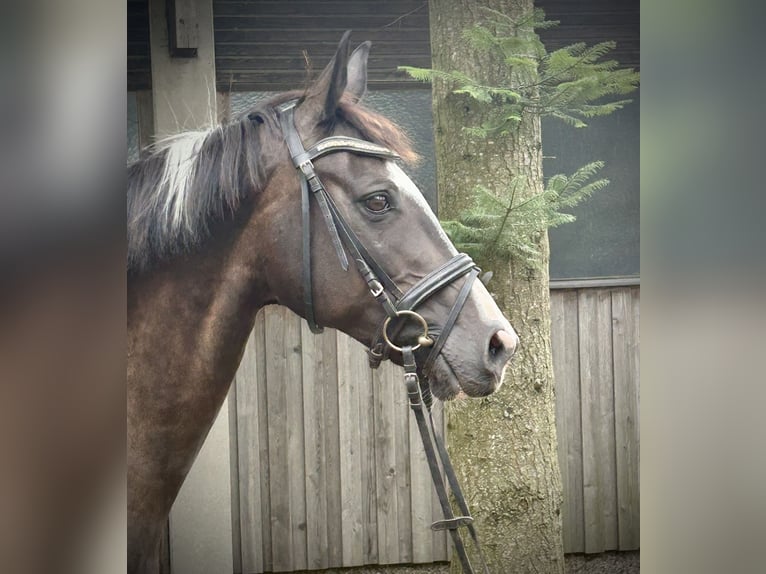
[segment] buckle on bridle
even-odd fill
[[[377,280],[373,280],[369,285],[372,296],[376,298],[380,296],[384,292],[384,288],[382,284]]]

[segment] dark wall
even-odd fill
[[[151,88],[151,70],[148,0],[127,0],[127,91],[147,90]]]
[[[399,65],[430,66],[430,47],[428,5],[424,0],[213,0],[217,85],[218,91],[284,91],[305,85],[307,65],[317,73],[329,62],[343,33],[349,29],[353,30],[352,43],[371,40],[374,46],[369,63],[370,89],[430,88],[427,84],[415,81],[396,69]],[[151,85],[149,53],[148,0],[128,0],[128,90],[148,89]],[[310,65],[304,57],[304,51],[310,58]]]
[[[375,47],[370,58],[370,76],[372,89],[413,87],[428,88],[425,84],[415,82],[396,70],[399,65],[430,66],[430,54],[428,4],[423,0],[214,0],[217,80],[220,91],[267,91],[291,89],[303,84],[306,64],[302,54],[304,49],[311,56],[313,69],[320,69],[327,63],[342,33],[352,28],[355,41],[372,40]],[[543,39],[552,49],[578,40],[593,43],[609,38],[618,42],[615,58],[629,67],[639,67],[639,0],[540,0],[536,4],[544,9],[549,18],[561,20],[561,26],[540,33]],[[149,89],[151,85],[148,0],[127,0],[128,51],[127,76],[129,91]]]
[[[637,277],[640,273],[640,226],[639,101],[636,95],[631,104],[609,116],[589,120],[587,128],[576,129],[549,117],[543,121],[542,134],[545,178],[560,173],[570,174],[580,167],[595,160],[603,160],[606,165],[596,177],[609,179],[611,184],[580,205],[568,211],[576,216],[576,221],[549,231],[551,249],[550,275],[552,279],[566,279],[612,277]]]
[[[639,156],[640,108],[637,92],[628,96],[635,101],[612,115],[588,121],[589,127],[577,129],[550,118],[544,119],[542,135],[545,177],[560,173],[571,174],[578,168],[594,160],[603,160],[607,164],[598,177],[607,177],[612,184],[570,212],[578,218],[575,222],[550,231],[551,251],[551,279],[565,279],[607,277],[634,277],[640,274],[640,219]],[[558,27],[539,33],[549,50],[584,41],[590,45],[610,39],[618,44],[609,57],[625,67],[640,68],[640,2],[636,0],[543,0],[535,3],[545,10],[548,19],[561,21]]]
[[[353,29],[352,43],[373,40],[369,69],[371,93],[388,88],[410,115],[397,117],[397,104],[385,98],[367,102],[402,123],[414,137],[425,160],[416,174],[430,202],[434,205],[431,111],[429,98],[409,97],[401,90],[428,89],[429,85],[411,80],[395,68],[400,65],[430,66],[428,6],[424,0],[214,0],[217,82],[219,91],[246,92],[270,92],[303,87],[307,77],[304,50],[311,57],[311,66],[316,73],[327,64],[344,30]],[[608,163],[603,173],[613,184],[573,212],[579,218],[576,222],[551,231],[551,278],[556,279],[639,275],[639,107],[637,101],[624,110],[608,117],[591,120],[589,128],[578,130],[547,119],[543,125],[544,170],[547,176],[557,173],[570,173],[585,163],[599,159]],[[549,50],[580,41],[590,44],[606,40],[618,42],[612,57],[629,67],[640,67],[639,0],[542,0],[535,3],[544,9],[548,18],[562,21],[558,27],[540,33]],[[128,0],[128,90],[150,89],[148,0]]]
[[[399,88],[409,86],[429,88],[424,84],[415,82],[395,68],[400,65],[430,66],[430,49],[428,7],[424,0],[345,0],[240,1],[214,0],[216,65],[219,91],[243,91],[284,90],[300,87],[305,83],[307,63],[303,56],[304,52],[311,58],[311,68],[318,72],[329,62],[344,31],[352,29],[352,45],[371,39],[374,46],[369,62],[369,81],[371,89]]]
[[[535,5],[545,11],[547,19],[560,21],[559,26],[538,33],[550,51],[577,42],[585,42],[589,45],[608,40],[616,41],[617,45],[611,56],[624,66],[638,69],[640,65],[640,0],[536,0]]]

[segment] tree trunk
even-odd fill
[[[479,261],[483,268],[495,272],[489,287],[521,338],[521,345],[501,389],[490,398],[452,403],[447,408],[450,451],[477,525],[482,545],[492,573],[562,573],[564,568],[560,510],[562,496],[560,472],[557,460],[553,376],[550,340],[550,306],[548,276],[548,233],[542,229],[535,239],[541,250],[540,268],[533,268],[521,262],[498,258]],[[517,202],[542,191],[543,183],[540,120],[532,114],[525,114],[518,129],[508,136],[485,139],[466,135],[463,126],[480,125],[488,107],[464,95],[451,94],[448,86],[438,81],[433,85],[435,134],[440,219],[452,219],[469,204],[474,188],[479,184],[499,193],[515,175],[523,175],[528,186],[516,189]],[[508,74],[506,66],[469,47],[461,34],[464,29],[487,18],[474,0],[430,0],[431,43],[434,69],[461,71],[490,85]],[[533,0],[485,0],[482,4],[515,18],[532,10]],[[522,79],[515,71],[510,79],[516,86]],[[452,572],[459,572],[459,564],[453,560]],[[472,555],[472,563],[477,567],[480,561]]]

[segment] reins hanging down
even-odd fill
[[[303,273],[303,298],[307,322],[314,333],[322,331],[315,318],[312,287],[310,202],[312,195],[316,200],[343,270],[348,271],[348,259],[344,246],[348,249],[372,296],[382,305],[387,317],[374,336],[368,353],[371,367],[375,368],[394,351],[402,353],[404,368],[404,381],[426,454],[433,481],[445,519],[432,524],[433,530],[449,530],[464,573],[475,574],[458,529],[466,526],[482,560],[484,573],[489,574],[466,502],[442,440],[435,431],[431,411],[433,401],[428,380],[431,370],[469,295],[474,282],[480,271],[468,255],[458,254],[422,279],[407,291],[403,293],[370,254],[346,222],[316,173],[312,161],[324,155],[340,151],[389,160],[398,158],[397,154],[382,146],[356,138],[335,136],[323,139],[308,150],[304,148],[294,122],[294,112],[300,100],[291,100],[276,108],[282,132],[293,162],[300,176],[301,185]],[[415,309],[433,295],[463,277],[464,282],[439,335],[435,341],[429,336],[427,322]],[[422,331],[413,344],[399,346],[394,341],[409,319],[420,323]],[[418,378],[414,350],[431,347],[423,368],[425,380]],[[462,515],[454,516],[439,465],[440,460],[446,479]]]
[[[428,386],[421,387],[418,375],[412,347],[407,346],[402,349],[405,371],[404,378],[410,406],[415,417],[426,455],[427,460],[444,518],[444,520],[435,522],[430,527],[434,530],[449,530],[464,573],[474,573],[458,530],[461,526],[467,528],[482,562],[484,574],[489,574],[489,570],[481,548],[471,515],[453,468],[446,448],[441,438],[436,432],[431,410],[432,400]],[[462,515],[454,516],[438,465],[435,453],[438,453],[448,483]]]

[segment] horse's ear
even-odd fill
[[[347,68],[347,84],[346,91],[351,97],[354,102],[360,101],[366,93],[367,89],[367,64],[371,43],[370,41],[366,41],[357,47],[350,56]]]
[[[327,119],[334,116],[341,98],[346,88],[348,75],[349,51],[349,38],[352,31],[348,30],[344,34],[340,41],[334,57],[320,75],[311,92],[311,97],[317,99],[322,108],[322,118]]]

